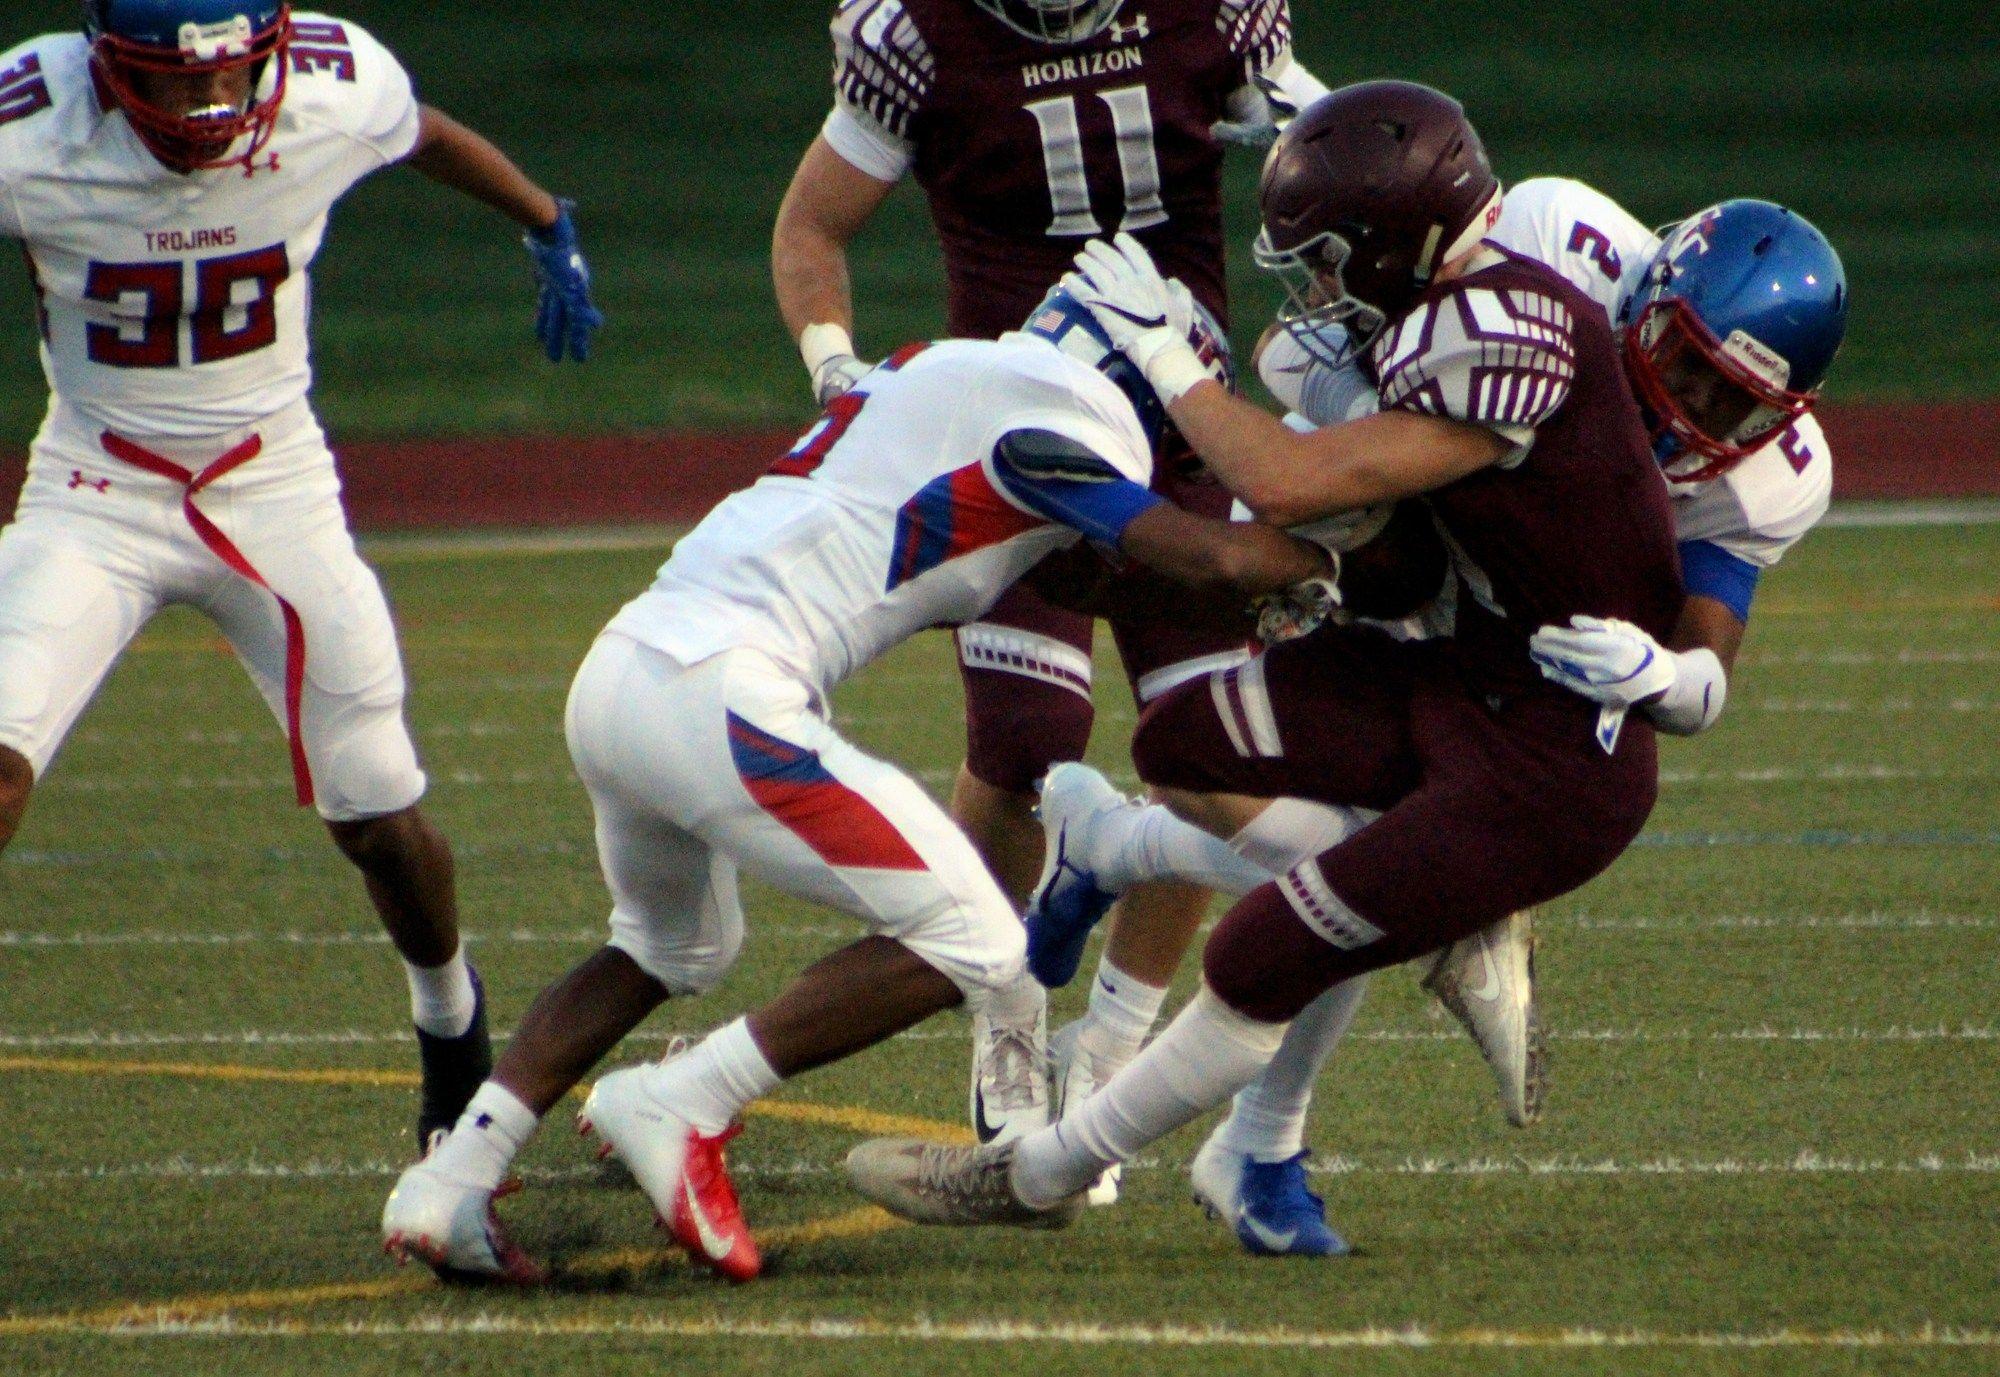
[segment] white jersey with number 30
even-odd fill
[[[164,167],[142,144],[122,114],[105,110],[90,70],[87,40],[77,33],[43,36],[0,56],[0,236],[22,240],[41,306],[43,368],[55,398],[88,424],[137,438],[199,438],[254,425],[304,398],[309,388],[307,268],[320,246],[331,205],[360,178],[409,154],[418,134],[418,109],[409,78],[383,45],[348,21],[301,12],[287,57],[287,84],[273,136],[253,162],[182,174]],[[274,62],[261,74],[266,94],[279,75]]]

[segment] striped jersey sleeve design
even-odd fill
[[[1231,53],[1243,62],[1246,75],[1261,73],[1276,64],[1292,48],[1291,19],[1287,0],[1222,0],[1217,9],[1216,24],[1228,44]]]
[[[1528,288],[1472,288],[1429,301],[1384,335],[1374,348],[1383,410],[1398,408],[1482,425],[1534,428],[1551,418],[1567,400],[1575,375],[1574,321],[1567,306],[1556,298]]]
[[[910,138],[910,120],[922,110],[930,94],[935,76],[935,60],[930,48],[898,0],[842,0],[831,25],[834,48],[834,84],[837,101],[852,114],[898,141]]]

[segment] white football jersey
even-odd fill
[[[620,611],[608,627],[692,664],[734,646],[759,648],[824,692],[891,647],[926,628],[974,621],[1040,559],[1080,537],[1017,503],[993,471],[994,444],[1007,432],[1032,427],[1076,440],[1133,483],[1150,482],[1151,449],[1132,405],[1109,379],[1041,338],[1016,332],[995,341],[948,341],[898,352],[830,406],[827,414],[760,481],[722,501],[674,550],[650,589]]]
[[[24,242],[40,304],[43,366],[53,394],[93,424],[136,438],[198,438],[253,425],[303,398],[309,390],[307,270],[320,245],[332,204],[360,178],[409,154],[418,134],[418,108],[409,79],[393,55],[351,22],[300,12],[288,58],[287,84],[272,138],[247,170],[241,163],[182,175],[163,166],[142,144],[122,114],[102,109],[90,74],[87,40],[78,32],[43,36],[0,56],[0,235]],[[266,95],[278,79],[274,62],[262,74]]]
[[[1679,541],[1706,541],[1760,568],[1771,566],[1824,515],[1831,497],[1831,453],[1818,422],[1808,414],[1721,477],[1697,483],[1668,483]],[[1626,300],[1639,289],[1647,266],[1660,246],[1660,239],[1606,195],[1577,180],[1551,177],[1526,180],[1506,191],[1499,220],[1487,240],[1551,266],[1601,306],[1616,327]],[[1358,368],[1333,369],[1314,363],[1297,341],[1282,333],[1275,335],[1259,360],[1260,375],[1279,399],[1317,425],[1354,420],[1373,411],[1372,389]]]

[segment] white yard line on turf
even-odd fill
[[[1565,1177],[1715,1177],[1814,1175],[1896,1175],[1929,1176],[2000,1174],[2000,1153],[1932,1152],[1899,1159],[1845,1157],[1804,1150],[1784,1158],[1669,1156],[1635,1160],[1570,1156],[1527,1157],[1360,1159],[1339,1155],[1312,1159],[1307,1171],[1324,1176]],[[176,1180],[196,1183],[250,1180],[314,1180],[393,1179],[407,1169],[408,1162],[391,1160],[278,1162],[260,1160],[203,1162],[178,1157],[160,1161],[57,1168],[0,1166],[0,1186],[36,1187],[130,1180]],[[729,1171],[740,1179],[777,1179],[842,1175],[845,1169],[840,1159],[793,1158],[764,1161],[732,1152]],[[538,1185],[595,1181],[605,1174],[600,1166],[529,1168],[516,1172],[528,1183]],[[1185,1171],[1188,1159],[1142,1158],[1126,1164],[1127,1172]]]
[[[384,563],[604,552],[643,549],[658,550],[662,555],[689,527],[665,523],[596,527],[405,532],[390,532],[363,536],[360,543],[364,555],[374,562]]]
[[[1826,528],[1897,528],[1939,526],[1982,525],[2000,523],[2000,499],[1957,499],[1928,501],[1846,501],[1834,503],[1819,524]]]
[[[1299,1350],[1452,1349],[1822,1349],[1867,1350],[2000,1348],[2000,1331],[1926,1326],[1911,1330],[1798,1330],[1678,1332],[1634,1329],[1363,1328],[1348,1330],[1244,1329],[1228,1327],[979,1320],[737,1319],[723,1317],[587,1316],[540,1318],[501,1313],[421,1315],[407,1320],[326,1321],[146,1318],[137,1306],[130,1318],[114,1322],[53,1327],[44,1332],[98,1332],[126,1338],[225,1337],[291,1338],[472,1337],[544,1337],[665,1338],[799,1342],[895,1342],[919,1344],[1048,1344],[1108,1347]]]
[[[1913,1043],[2000,1042],[2000,1025],[1940,1024],[1924,1026],[1820,1028],[1763,1026],[1716,1030],[1662,1027],[1552,1029],[1551,1040],[1587,1045],[1702,1042],[1756,1044],[1813,1043]],[[119,1031],[93,1029],[62,1032],[0,1033],[0,1049],[23,1051],[86,1048],[137,1048],[191,1046],[321,1046],[406,1044],[415,1040],[409,1030],[299,1030]],[[1434,1028],[1363,1028],[1348,1035],[1354,1041],[1394,1043],[1456,1043],[1466,1039],[1463,1031],[1442,1025]],[[896,1035],[899,1041],[964,1041],[966,1033],[957,1028],[919,1028]],[[638,1030],[626,1040],[660,1042],[687,1035],[688,1030]],[[511,1039],[511,1029],[493,1033],[496,1043]]]

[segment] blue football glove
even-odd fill
[[[589,297],[589,270],[582,255],[572,214],[575,202],[559,198],[557,220],[544,230],[526,232],[522,240],[533,257],[539,292],[534,330],[551,362],[560,362],[566,353],[578,361],[586,360],[591,336],[605,321]]]

